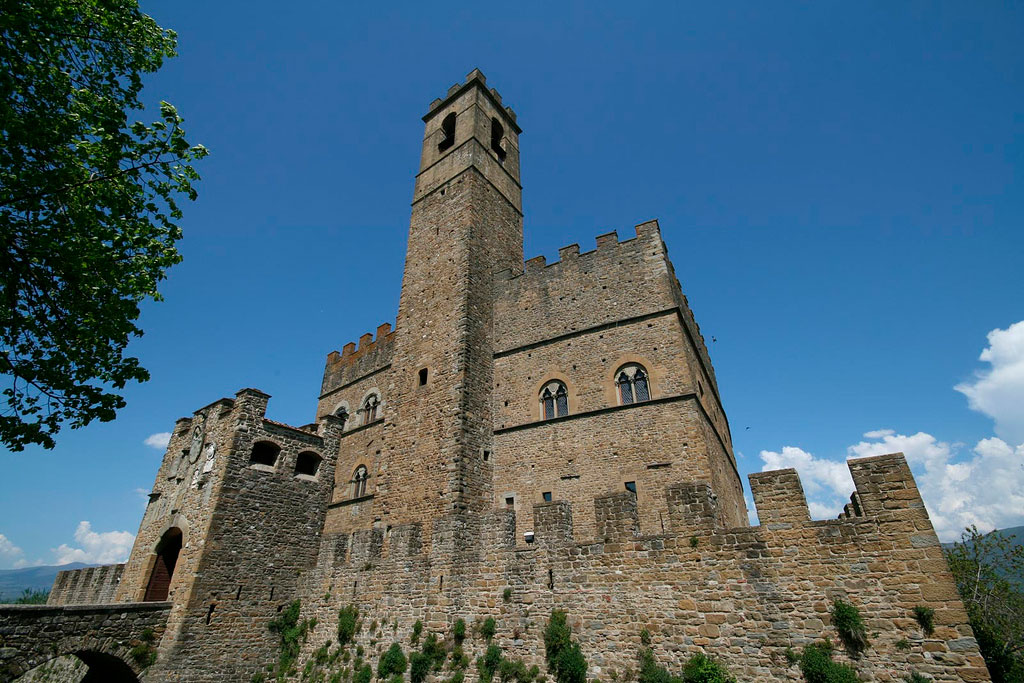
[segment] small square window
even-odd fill
[[[505,504],[507,509],[514,509],[514,497],[506,497],[505,500]]]
[[[551,502],[552,500],[552,492],[548,491],[549,492],[544,492],[542,493],[542,497],[544,502]]]
[[[625,482],[625,486],[626,490],[636,494],[637,492],[636,481],[629,481]]]

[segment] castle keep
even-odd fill
[[[387,324],[328,355],[313,423],[292,427],[266,418],[268,395],[249,388],[177,421],[127,563],[60,574],[46,608],[0,608],[0,650],[0,682],[57,656],[73,654],[109,680],[258,681],[278,659],[281,638],[267,627],[297,598],[309,629],[295,667],[329,671],[322,647],[335,651],[340,611],[357,606],[362,624],[355,642],[372,665],[395,640],[408,649],[415,623],[450,646],[456,619],[477,625],[493,617],[502,653],[544,667],[543,629],[553,609],[564,610],[588,661],[590,679],[628,681],[644,637],[660,663],[674,670],[697,651],[716,656],[741,681],[801,680],[785,651],[827,637],[838,640],[828,612],[837,598],[859,607],[872,644],[854,663],[863,680],[900,681],[913,670],[939,681],[990,680],[915,482],[901,453],[849,462],[856,490],[839,520],[812,521],[795,471],[763,472],[748,477],[761,525],[750,527],[728,424],[710,358],[655,221],[639,224],[628,238],[602,234],[591,251],[565,246],[553,264],[540,257],[524,262],[518,124],[514,113],[477,70],[429,106],[414,193],[404,274],[395,328]],[[935,632],[925,634],[912,615],[916,605],[935,609]],[[487,643],[470,634],[463,645],[472,662]],[[142,646],[156,653],[154,663],[130,654]]]

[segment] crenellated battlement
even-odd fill
[[[437,98],[430,103],[429,112],[423,119],[428,120],[434,112],[445,106],[465,89],[477,85],[493,99],[496,106],[504,111],[514,125],[517,117],[513,109],[502,104],[502,97],[495,88],[486,86],[486,76],[476,67],[466,77],[465,81],[461,83],[456,83],[450,86],[444,98]],[[516,125],[516,133],[521,132]]]
[[[386,367],[391,363],[396,332],[388,322],[377,327],[376,335],[368,333],[359,338],[358,344],[351,342],[343,346],[341,352],[333,351],[327,356],[321,389],[321,398],[339,388]]]
[[[788,469],[749,474],[761,526],[727,528],[721,524],[716,497],[708,481],[684,482],[668,485],[662,494],[667,504],[668,524],[663,534],[640,534],[640,507],[636,494],[629,491],[610,493],[593,498],[596,528],[592,534],[579,534],[575,528],[572,503],[562,500],[534,504],[532,530],[520,530],[533,535],[527,546],[515,546],[515,517],[511,510],[495,509],[481,522],[480,529],[496,529],[488,546],[493,550],[559,552],[600,544],[605,558],[609,553],[634,551],[638,548],[686,547],[693,538],[708,538],[718,548],[754,543],[771,543],[777,532],[798,531],[803,528],[818,530],[821,543],[843,543],[857,533],[854,526],[842,532],[841,525],[859,525],[867,521],[889,522],[900,515],[899,511],[921,511],[920,500],[909,493],[916,492],[902,453],[851,460],[850,469],[857,472],[855,498],[879,501],[876,513],[835,520],[812,520],[797,471]],[[332,549],[332,562],[364,571],[379,566],[424,559],[451,545],[452,525],[443,522],[433,525],[433,540],[428,546],[423,540],[423,526],[420,522],[393,526],[387,530],[376,528],[336,535],[324,545]],[[878,493],[883,491],[906,492],[891,498]]]
[[[344,345],[340,354],[336,349],[327,355],[327,363],[329,367],[338,363],[347,364],[352,364],[362,356],[377,350],[379,346],[391,342],[393,338],[394,332],[390,323],[383,323],[376,329],[376,334],[368,333],[361,335],[358,341],[358,345],[354,342],[350,342]]]
[[[548,263],[544,255],[539,255],[525,261],[521,270],[515,271],[507,269],[496,274],[496,280],[501,281],[517,280],[523,277],[537,276],[548,278],[558,277],[564,267],[579,268],[600,267],[597,257],[613,257],[617,255],[614,251],[618,249],[624,250],[622,256],[631,256],[647,247],[656,245],[660,251],[664,249],[657,220],[651,220],[634,226],[636,236],[620,241],[617,231],[613,231],[599,235],[595,239],[595,249],[580,253],[580,244],[573,244],[558,248],[559,260]]]

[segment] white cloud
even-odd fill
[[[992,418],[995,422],[995,433],[1009,444],[1024,444],[1024,320],[1013,324],[1004,330],[996,328],[988,333],[988,347],[983,350],[978,359],[990,364],[992,368],[977,373],[973,380],[956,385],[955,389],[967,396],[970,407]]]
[[[824,516],[835,516],[842,508],[843,502],[836,502],[836,498],[847,498],[853,490],[853,481],[845,463],[816,457],[798,447],[786,446],[779,452],[761,451],[760,456],[764,464],[762,471],[790,468],[795,468],[798,472],[807,497],[834,511]]]
[[[172,435],[170,432],[161,432],[152,434],[145,439],[144,444],[155,449],[162,450],[166,449]]]
[[[865,433],[865,439],[845,449],[849,458],[900,452],[904,453],[910,465],[936,531],[943,541],[955,540],[966,526],[973,524],[985,531],[1024,523],[1024,444],[1015,448],[998,438],[982,439],[972,450],[970,455],[959,455],[961,444],[948,444],[923,431],[909,436],[890,430],[875,430]],[[854,488],[846,462],[819,457],[795,447],[786,446],[780,452],[762,451],[763,470],[795,467],[799,473],[807,495],[810,512],[814,518],[836,517]]]
[[[4,535],[0,533],[0,568],[19,568],[26,565],[23,552],[21,548],[15,545]]]
[[[125,531],[94,532],[89,521],[80,521],[74,535],[76,543],[79,547],[72,547],[66,544],[62,544],[57,548],[53,549],[55,556],[55,564],[64,564],[72,562],[81,562],[93,564],[111,564],[125,561],[130,553],[135,537],[132,533]]]

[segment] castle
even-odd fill
[[[351,665],[333,658],[340,611],[357,606],[362,626],[354,640],[370,664],[394,641],[408,648],[416,623],[450,646],[454,623],[495,621],[494,640],[507,656],[544,666],[543,629],[553,609],[564,610],[589,664],[589,679],[628,680],[643,646],[672,671],[697,651],[715,656],[741,681],[802,680],[786,651],[835,634],[829,613],[836,598],[858,606],[872,644],[854,663],[862,680],[897,681],[915,671],[938,681],[990,680],[913,477],[900,453],[849,462],[856,489],[840,519],[812,522],[799,479],[793,469],[749,475],[760,526],[750,526],[730,433],[710,358],[655,221],[640,224],[628,239],[603,234],[590,252],[564,246],[554,264],[540,257],[524,262],[517,117],[477,69],[429,106],[413,200],[406,261],[395,329],[386,324],[328,356],[313,423],[296,428],[266,418],[268,395],[251,388],[208,405],[176,423],[129,560],[124,564],[61,573],[46,607],[0,609],[0,633],[10,633],[0,645],[0,680],[8,680],[56,655],[75,654],[104,680],[189,681],[259,681],[278,660],[281,638],[267,627],[297,599],[308,628],[295,668],[324,675]],[[913,617],[917,605],[934,609],[935,630],[927,634]],[[464,641],[468,656],[481,655],[485,640],[471,635]],[[131,656],[151,647],[156,661]]]

